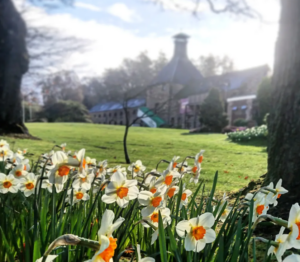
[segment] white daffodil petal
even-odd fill
[[[216,234],[214,230],[212,229],[206,229],[206,233],[205,234],[204,239],[206,243],[213,243],[211,242],[215,241],[216,237]]]
[[[205,227],[212,227],[214,225],[215,221],[215,219],[212,213],[205,213],[201,215],[200,218],[199,222],[200,224],[201,225]]]
[[[176,231],[179,236],[183,238],[184,236],[185,238],[186,232],[189,233],[191,229],[190,222],[187,220],[183,220],[178,223],[176,227]]]

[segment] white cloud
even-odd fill
[[[131,9],[128,7],[123,3],[116,3],[108,7],[107,11],[112,15],[117,17],[122,20],[126,22],[129,22],[140,21],[141,19],[136,13],[133,9]]]
[[[101,10],[101,8],[94,5],[81,2],[75,2],[74,5],[75,7],[82,8],[93,11],[100,12]]]

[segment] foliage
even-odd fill
[[[205,78],[206,77],[207,77],[215,75],[219,75],[224,74],[228,72],[233,71],[234,67],[234,64],[232,59],[227,56],[221,57],[210,54],[207,56],[200,56],[199,60],[198,61],[194,61],[199,70]]]
[[[256,239],[267,243],[263,261],[269,261],[271,255],[275,254],[279,262],[286,250],[299,246],[297,221],[300,209],[298,204],[293,204],[288,221],[265,214],[271,205],[277,205],[280,195],[288,193],[279,180],[275,187],[271,184],[252,194],[248,194],[242,201],[239,195],[230,206],[225,193],[222,199],[214,197],[219,173],[216,172],[210,194],[205,194],[203,181],[199,180],[204,150],[179,162],[176,156],[170,161],[163,160],[156,164],[168,163],[162,173],[153,168],[151,172],[145,172],[146,168],[141,161],[134,162],[127,168],[119,166],[109,167],[107,161],[99,161],[85,155],[85,148],[73,153],[66,151],[66,144],[56,146],[57,150],[41,155],[37,161],[29,164],[26,150],[11,151],[8,143],[1,139],[0,186],[0,232],[1,238],[0,261],[15,261],[15,257],[24,262],[35,261],[45,254],[44,261],[49,254],[47,261],[82,261],[93,258],[91,261],[120,261],[121,256],[129,252],[131,260],[142,255],[137,250],[141,247],[143,256],[148,257],[138,261],[182,262],[187,261],[248,261],[251,248],[254,261],[256,261],[254,229],[260,221],[268,220],[289,230],[290,235],[282,235],[283,229],[275,240],[260,238]],[[194,194],[182,182],[183,175],[190,177],[189,182],[198,184]],[[71,243],[74,247],[68,248]],[[74,234],[60,237],[70,233]]]
[[[211,89],[207,97],[200,106],[200,123],[204,125],[209,128],[212,132],[221,132],[223,127],[227,125],[228,122],[226,114],[224,112],[224,107],[220,94],[219,90],[215,88]]]
[[[45,78],[39,81],[38,84],[42,89],[43,99],[45,106],[51,105],[61,100],[70,100],[80,102],[84,101],[83,100],[82,85],[76,73],[72,71],[62,71],[57,73],[49,75]]]
[[[258,124],[264,124],[264,119],[266,115],[266,114],[270,113],[271,107],[271,103],[272,103],[271,99],[273,99],[271,97],[273,89],[271,78],[265,78],[262,82],[258,88],[257,95],[257,100],[259,112],[257,119]]]
[[[235,126],[241,127],[246,126],[247,126],[248,122],[246,119],[245,119],[239,118],[241,119],[236,119],[233,124]]]
[[[47,118],[49,122],[92,122],[90,118],[89,113],[85,106],[79,102],[67,100],[68,101],[59,101],[47,106],[46,105],[40,115],[43,117]]]
[[[249,128],[243,131],[237,131],[229,133],[227,135],[229,139],[235,142],[251,141],[261,139],[266,139],[268,134],[267,126],[265,125],[260,125],[262,126]]]
[[[260,174],[265,173],[267,169],[267,155],[264,149],[265,145],[259,141],[257,147],[250,144],[242,145],[228,141],[225,135],[221,134],[187,134],[183,135],[183,130],[164,128],[154,129],[150,128],[132,127],[129,136],[128,149],[133,159],[143,159],[146,166],[155,166],[159,160],[176,154],[178,147],[181,155],[189,155],[197,150],[199,145],[206,148],[206,158],[212,160],[207,164],[202,164],[201,176],[205,181],[207,189],[211,187],[213,182],[212,173],[219,169],[219,174],[217,190],[218,194],[229,191],[236,191],[247,185],[251,179],[255,180],[259,179]],[[33,161],[48,148],[52,148],[56,144],[67,142],[71,151],[84,147],[89,152],[93,152],[94,157],[98,159],[107,159],[111,165],[119,165],[124,162],[123,157],[123,146],[121,142],[123,138],[124,131],[124,127],[113,125],[104,125],[80,123],[28,123],[27,125],[31,134],[42,139],[38,140],[17,139],[10,137],[5,137],[14,148],[31,148],[31,152],[35,155],[30,159]],[[195,185],[189,185],[192,192],[196,189]],[[187,183],[187,178],[182,179]],[[152,153],[155,147],[155,154]]]

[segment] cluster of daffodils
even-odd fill
[[[268,133],[267,126],[265,125],[260,125],[262,126],[249,128],[243,131],[238,131],[232,132],[227,134],[228,138],[233,141],[237,141],[239,142],[253,140],[259,138],[266,138]]]

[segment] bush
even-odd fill
[[[84,105],[79,102],[69,100],[65,101],[61,100],[48,106],[45,106],[40,116],[40,117],[44,117],[48,119],[49,122],[93,122],[91,121],[89,113],[87,109]]]
[[[248,122],[247,120],[240,118],[241,119],[236,119],[233,124],[235,126],[239,127],[243,127],[247,126]]]
[[[234,131],[236,132],[227,133],[228,138],[233,141],[236,142],[240,142],[247,141],[251,140],[251,141],[259,139],[266,139],[266,138],[268,134],[267,126],[265,125],[261,125],[263,126],[249,128],[243,131],[238,131],[240,130]]]
[[[209,132],[221,132],[223,127],[227,125],[228,121],[227,116],[224,111],[224,107],[222,101],[219,90],[214,88],[212,89],[211,89],[207,97],[204,101],[200,106],[200,121],[201,125],[205,126]]]
[[[204,150],[194,156],[186,157],[181,164],[177,162],[178,157],[174,157],[168,164],[162,174],[155,169],[149,168],[152,172],[145,173],[146,167],[138,160],[127,168],[119,166],[109,168],[106,160],[99,162],[85,155],[85,150],[81,149],[77,153],[65,152],[66,144],[57,147],[58,151],[51,151],[42,155],[31,167],[24,151],[11,152],[8,142],[0,140],[0,191],[0,230],[1,244],[0,261],[20,261],[24,262],[41,261],[44,254],[44,261],[66,262],[70,261],[92,261],[119,262],[123,253],[130,257],[131,261],[139,257],[138,261],[159,262],[224,261],[243,262],[250,261],[249,254],[253,249],[253,261],[270,261],[270,255],[277,255],[279,261],[287,249],[297,248],[298,226],[300,208],[297,203],[291,207],[292,216],[289,222],[266,214],[270,205],[277,205],[280,195],[287,193],[279,180],[275,188],[272,184],[242,198],[238,195],[230,204],[225,194],[220,200],[214,197],[218,176],[216,171],[212,188],[208,195],[203,183],[199,178]],[[258,223],[265,220],[269,220],[290,232],[288,237],[289,245],[285,245],[287,238],[277,239],[254,238],[253,233]],[[260,258],[256,258],[255,243],[258,239],[267,247]],[[182,181],[183,176],[188,177],[190,183],[198,184],[195,192],[190,191]],[[147,259],[141,259],[140,247]],[[275,254],[280,244],[280,254]]]

